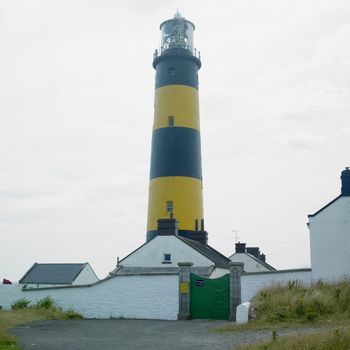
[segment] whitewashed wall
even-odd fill
[[[209,279],[214,279],[219,278],[225,275],[230,273],[229,269],[215,268],[214,270],[209,277]]]
[[[75,280],[73,281],[73,285],[79,285],[92,284],[97,282],[98,281],[98,277],[97,276],[89,264],[87,264],[84,268],[79,274]]]
[[[71,308],[80,313],[86,318],[108,318],[112,317],[116,318],[120,317],[131,318],[176,320],[177,316],[179,304],[178,275],[149,275],[147,276],[118,276],[89,287],[72,287],[56,289],[37,290],[22,292],[19,285],[0,285],[0,305],[5,309],[9,309],[12,303],[21,298],[26,298],[34,303],[47,296],[51,296],[56,302],[61,307],[65,310]]]
[[[243,274],[241,278],[242,298],[242,303],[250,301],[253,297],[260,289],[279,283],[286,284],[290,281],[297,280],[302,282],[306,285],[309,285],[311,282],[311,269],[296,269],[294,270],[286,270],[263,272],[253,273],[249,273]]]
[[[312,276],[314,281],[321,279],[330,281],[343,279],[350,276],[350,197],[341,197],[333,203],[315,216],[309,218],[311,256]]]

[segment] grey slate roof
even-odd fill
[[[49,284],[72,284],[72,283],[87,264],[88,263],[35,263],[28,271],[19,281],[20,284],[30,283]]]
[[[199,242],[186,238],[179,236],[175,236],[178,238],[206,257],[214,262],[216,267],[219,268],[229,269],[229,267],[230,259],[229,259],[220,253],[210,246],[209,245],[205,245]]]

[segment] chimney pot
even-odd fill
[[[241,243],[239,242],[235,244],[235,252],[238,253],[245,253],[246,251],[246,243]]]
[[[350,196],[350,168],[348,167],[346,167],[346,169],[342,171],[341,176],[341,184],[342,182],[341,191],[341,195],[344,196]]]
[[[261,257],[260,256],[260,251],[259,247],[247,247],[246,251],[248,251],[246,252],[256,257],[257,258]]]
[[[178,235],[178,222],[175,218],[172,218],[168,219],[158,219],[158,235],[162,236],[169,235]]]

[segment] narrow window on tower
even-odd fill
[[[169,127],[173,127],[174,125],[174,116],[168,116],[168,125]]]
[[[171,67],[170,69],[169,67],[169,75],[171,76],[175,76],[175,68]]]
[[[173,213],[173,201],[167,201],[166,204],[166,208],[167,212],[172,213]]]

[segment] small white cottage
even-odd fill
[[[98,282],[99,280],[89,263],[34,263],[33,265],[19,281],[19,284],[23,285],[23,288],[45,288],[66,286],[89,285]]]
[[[308,216],[309,220],[310,242],[311,256],[312,276],[313,282],[321,279],[330,281],[342,279],[346,277],[350,278],[350,169],[346,168],[341,174],[341,179],[342,185],[341,190],[341,194],[316,212]]]
[[[265,254],[260,253],[260,247],[246,247],[246,243],[241,243],[239,242],[235,244],[235,253],[228,258],[234,262],[244,262],[244,272],[257,272],[272,271],[277,270],[267,263]]]

